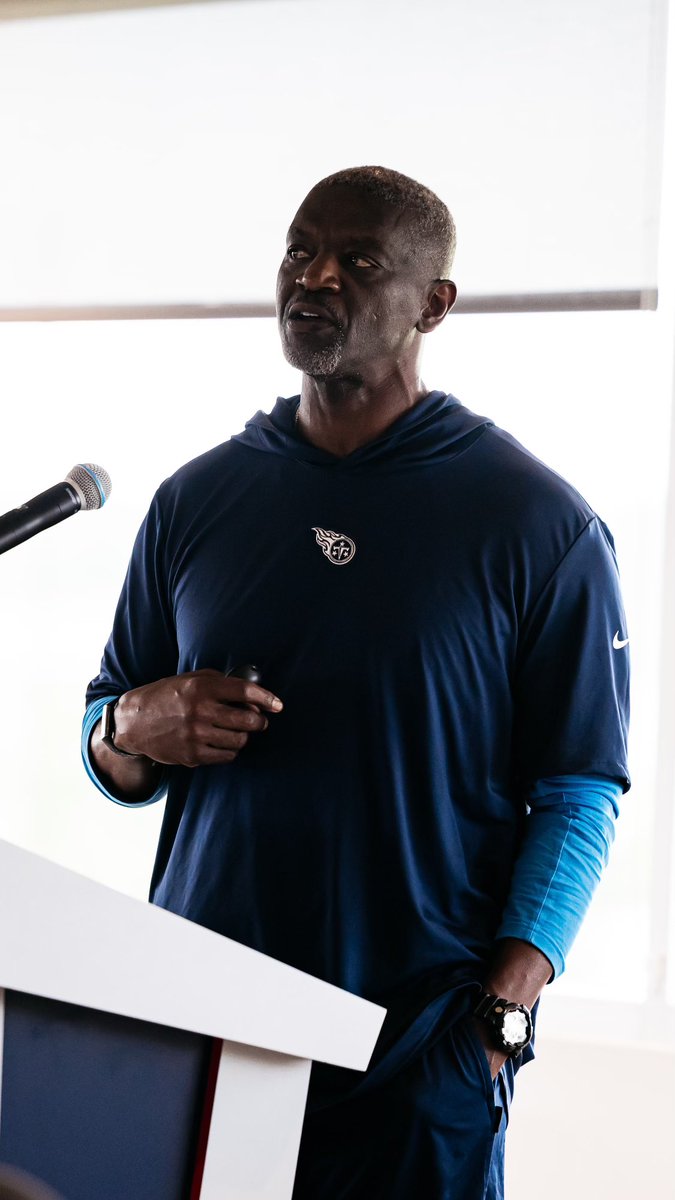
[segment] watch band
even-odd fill
[[[503,998],[499,997],[493,994],[483,992],[474,1008],[474,1015],[478,1017],[487,1018],[495,1006],[505,1006],[509,1002]]]
[[[101,721],[101,740],[112,752],[119,756],[138,759],[147,757],[142,754],[127,752],[116,746],[114,739],[116,730],[115,725],[115,711],[119,698],[105,705],[102,712]]]

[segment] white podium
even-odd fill
[[[358,1070],[366,1069],[385,1015],[384,1009],[154,906],[133,899],[0,840],[0,1159],[34,1173],[71,1200],[120,1200],[121,1195],[150,1200],[290,1200],[312,1059]]]

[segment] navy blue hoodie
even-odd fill
[[[265,685],[284,700],[284,711],[229,766],[171,769],[168,799],[151,888],[153,902],[389,1008],[376,1060],[386,1072],[464,1008],[483,971],[502,913],[525,819],[527,788],[542,776],[597,774],[626,781],[627,659],[611,648],[614,632],[625,628],[611,536],[578,493],[504,432],[441,392],[432,392],[376,440],[340,459],[305,442],[294,427],[298,398],[280,399],[270,415],[258,413],[242,433],[186,465],[159,488],[136,543],[101,672],[88,688],[88,702],[179,672],[257,663]]]

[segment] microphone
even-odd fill
[[[71,516],[80,510],[91,511],[102,507],[111,492],[111,481],[107,472],[100,466],[88,463],[75,465],[65,479],[20,506],[0,516],[0,554],[27,540],[43,530]]]

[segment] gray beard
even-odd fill
[[[328,377],[334,374],[340,362],[346,338],[343,326],[337,326],[331,341],[318,348],[295,343],[291,344],[281,329],[281,337],[283,353],[290,365],[311,377]]]

